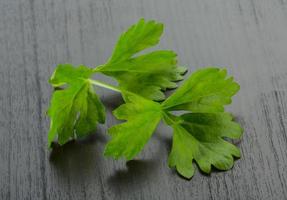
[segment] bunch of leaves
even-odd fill
[[[49,147],[57,135],[59,144],[64,144],[71,139],[85,136],[91,133],[95,130],[97,123],[105,123],[105,111],[104,107],[93,88],[92,84],[99,84],[104,87],[108,87],[106,84],[91,80],[93,73],[102,73],[116,79],[119,83],[121,89],[136,93],[146,98],[159,101],[165,99],[163,91],[169,88],[174,88],[177,86],[175,82],[183,79],[183,75],[187,69],[177,66],[177,56],[173,51],[165,50],[154,51],[141,55],[135,55],[139,52],[157,44],[163,32],[163,24],[152,21],[146,21],[142,18],[137,24],[133,25],[125,32],[120,36],[112,54],[107,63],[93,69],[83,66],[74,67],[69,64],[64,64],[58,65],[50,80],[53,87],[67,87],[61,90],[56,90],[53,94],[48,114],[51,119],[50,130],[48,136]]]
[[[116,118],[125,122],[114,126],[109,129],[111,139],[106,146],[104,154],[117,159],[121,157],[131,160],[143,149],[161,120],[174,129],[172,149],[169,158],[169,166],[175,168],[183,177],[190,178],[194,175],[193,161],[195,161],[203,172],[209,173],[212,166],[222,170],[230,169],[233,165],[233,157],[240,157],[240,152],[238,148],[226,140],[226,138],[236,139],[241,137],[242,129],[232,118],[231,114],[224,112],[224,106],[231,103],[231,97],[239,90],[239,86],[231,77],[227,77],[226,70],[215,68],[205,68],[195,72],[170,96],[165,100],[164,90],[168,89],[177,88],[176,81],[182,80],[186,69],[177,65],[176,53],[168,50],[160,50],[140,55],[136,54],[157,44],[163,31],[163,25],[154,21],[146,21],[141,19],[138,23],[132,26],[120,36],[112,54],[107,63],[92,69],[85,66],[75,67],[69,64],[58,65],[50,80],[53,87],[60,88],[54,91],[48,113],[51,120],[50,130],[48,136],[48,142],[49,148],[56,137],[61,145],[72,139],[84,137],[92,133],[96,129],[97,123],[105,123],[105,108],[96,93],[94,85],[113,90],[121,93],[125,103],[117,108],[113,113]],[[117,80],[119,84],[117,87],[92,79],[93,73],[102,73]],[[174,111],[184,111],[183,115],[175,115]]]
[[[232,78],[227,77],[226,70],[222,70],[217,68],[205,68],[197,71],[190,76],[171,96],[161,103],[151,101],[138,95],[128,92],[122,92],[126,103],[118,108],[113,112],[117,119],[128,121],[114,126],[108,130],[112,138],[107,145],[104,154],[115,158],[124,157],[128,160],[132,159],[139,153],[150,138],[161,119],[168,125],[173,128],[173,140],[172,149],[169,158],[169,166],[174,167],[183,176],[190,179],[194,173],[193,160],[195,160],[201,170],[206,173],[210,173],[212,165],[221,170],[228,170],[234,165],[233,157],[240,157],[240,150],[234,145],[225,140],[225,138],[237,139],[241,137],[242,131],[240,125],[233,121],[231,114],[224,112],[224,106],[231,103],[231,98],[239,89],[239,85],[234,82]],[[176,115],[172,112],[177,110],[181,110],[186,112],[181,115]]]

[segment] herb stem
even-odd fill
[[[93,72],[100,72],[101,70],[104,66],[105,65],[101,65],[97,66],[97,67],[93,69]]]
[[[180,121],[178,117],[166,111],[164,111],[163,114],[163,118],[166,124],[172,126],[178,124]]]
[[[96,80],[89,79],[89,81],[90,83],[100,87],[108,89],[114,91],[121,93],[121,90],[114,86],[100,81]]]

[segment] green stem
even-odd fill
[[[112,85],[108,84],[105,83],[100,81],[89,79],[89,81],[90,83],[98,86],[104,88],[114,91],[121,93],[121,90],[118,88]]]
[[[163,113],[163,117],[164,121],[166,124],[171,126],[176,124],[180,123],[180,119],[176,116],[172,114],[167,111],[164,111]]]
[[[93,69],[93,72],[100,72],[101,70],[104,66],[105,65],[101,65],[97,66],[97,67]]]

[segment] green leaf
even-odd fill
[[[128,30],[121,35],[114,49],[113,53],[111,57],[108,61],[108,65],[109,65],[121,62],[126,61],[132,57],[135,54],[143,50],[153,46],[157,44],[158,43],[163,32],[164,25],[162,23],[158,23],[152,20],[147,22],[143,19],[140,19],[137,24],[132,25]]]
[[[197,71],[190,76],[176,91],[167,99],[163,102],[162,107],[167,110],[188,110],[194,112],[224,112],[224,105],[231,104],[231,97],[236,94],[240,87],[236,82],[234,82],[232,77],[227,77],[227,73],[225,69],[211,68],[205,68]]]
[[[164,100],[166,95],[161,91],[177,87],[175,82],[183,79],[182,75],[187,71],[184,67],[178,67],[177,62],[177,55],[172,51],[163,50],[159,51],[156,51],[139,56],[133,57],[136,53],[157,44],[163,31],[163,24],[152,21],[145,22],[142,18],[138,23],[130,27],[127,32],[122,34],[117,43],[112,56],[106,64],[96,69],[96,70],[113,77],[119,82],[119,86],[124,89],[153,100]]]
[[[133,158],[142,150],[144,146],[148,141],[158,124],[161,119],[161,108],[159,104],[150,100],[144,98],[135,94],[127,92],[123,92],[124,98],[126,103],[117,108],[113,113],[117,119],[124,120],[128,120],[125,122],[114,126],[109,129],[109,134],[113,137],[108,143],[105,150],[105,156],[111,156],[117,159],[122,156],[129,160]]]
[[[80,66],[76,68],[69,64],[65,64],[61,65],[58,65],[49,82],[55,87],[64,86],[68,86],[65,88],[54,92],[52,97],[50,106],[47,113],[51,120],[50,125],[50,130],[48,134],[48,145],[51,146],[51,144],[57,135],[59,144],[65,144],[70,139],[76,137],[84,137],[96,129],[97,122],[104,123],[105,121],[105,110],[103,105],[94,91],[92,86],[89,82],[89,79],[93,72],[92,70],[84,66]]]
[[[131,160],[142,150],[152,135],[161,119],[174,129],[172,149],[169,158],[169,166],[175,168],[183,177],[190,178],[194,175],[193,161],[195,161],[203,172],[210,173],[212,165],[221,170],[230,169],[234,163],[233,157],[240,157],[240,150],[227,140],[241,138],[242,128],[232,120],[232,116],[224,111],[224,106],[231,103],[231,97],[239,90],[239,86],[231,77],[227,77],[226,70],[214,68],[209,68],[196,71],[177,91],[161,104],[152,100],[160,101],[165,99],[164,90],[178,87],[175,82],[183,79],[183,75],[187,70],[183,67],[179,67],[177,63],[177,56],[173,51],[159,50],[138,55],[138,53],[158,44],[163,31],[163,24],[142,19],[138,23],[132,26],[124,33],[120,37],[109,60],[105,64],[93,69],[83,66],[75,67],[69,64],[59,65],[50,79],[50,83],[55,87],[62,87],[53,93],[50,106],[47,113],[51,120],[48,140],[49,148],[56,137],[61,145],[71,139],[86,136],[96,129],[97,123],[105,123],[105,110],[103,105],[94,90],[91,84],[122,93],[125,103],[117,108],[113,113],[117,119],[126,121],[109,128],[111,139],[106,146],[105,155],[117,159],[121,157]],[[97,80],[90,79],[94,72],[100,72],[115,78],[119,84],[119,88]],[[171,114],[177,110],[189,111],[188,113],[178,116]]]
[[[239,139],[242,133],[240,125],[232,121],[231,115],[227,113],[189,113],[178,117],[176,122],[172,126],[174,130],[172,149],[169,158],[169,167],[175,167],[181,175],[187,178],[191,178],[194,173],[193,160],[195,160],[202,171],[206,173],[210,173],[212,165],[218,169],[225,170],[232,168],[234,162],[233,160],[233,156],[240,157],[240,152],[238,148],[224,139],[225,138]]]

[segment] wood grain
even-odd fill
[[[0,199],[122,199],[126,200],[145,199],[266,199],[287,199],[287,35],[287,0],[179,0],[124,0],[0,0]],[[121,96],[112,92],[100,89],[101,98],[108,108],[107,124],[99,127],[95,134],[83,141],[71,142],[63,147],[57,147],[51,153],[46,147],[46,137],[49,126],[49,120],[45,114],[52,90],[47,81],[57,63],[84,64],[90,66],[102,64],[107,59],[118,36],[127,27],[142,17],[159,20],[165,23],[165,33],[158,48],[175,50],[179,56],[180,63],[188,67],[190,73],[196,69],[210,65],[226,67],[241,85],[241,89],[229,109],[246,130],[243,139],[237,143],[242,152],[242,158],[237,160],[233,169],[227,172],[214,171],[209,177],[197,171],[192,180],[188,181],[181,178],[172,170],[167,167],[167,158],[171,144],[171,130],[161,125],[154,136],[136,160],[127,163],[106,158],[102,155],[104,146],[107,140],[106,131],[108,126],[117,122],[109,112],[121,103]],[[112,83],[111,79],[99,78]]]

